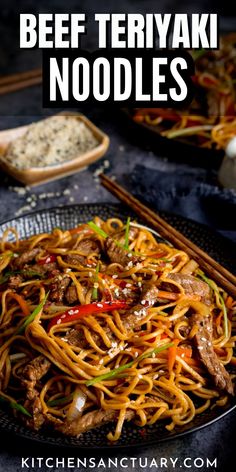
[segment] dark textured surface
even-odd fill
[[[183,156],[180,150],[176,151],[174,146],[171,151],[159,146],[155,146],[140,133],[131,129],[117,110],[107,108],[101,109],[92,107],[80,109],[110,136],[111,140],[110,148],[104,159],[95,164],[90,168],[71,177],[27,191],[23,196],[18,193],[20,185],[1,173],[0,196],[1,205],[0,214],[1,221],[11,218],[17,213],[23,214],[31,210],[42,209],[72,203],[115,201],[107,192],[99,186],[94,172],[107,159],[110,164],[108,170],[111,175],[115,175],[124,184],[130,183],[132,174],[136,173],[135,166],[143,164],[151,176],[155,169],[159,174],[158,178],[175,175],[178,170],[180,180],[185,181],[186,172],[188,176],[188,188],[193,191],[197,175],[204,183],[211,185],[216,183],[216,171],[197,168],[197,160],[193,169],[187,165],[191,156],[185,156],[185,163],[182,163]],[[18,15],[19,10],[32,12],[38,8],[43,12],[50,10],[64,12],[69,8],[73,11],[84,11],[91,14],[97,11],[162,12],[189,12],[214,11],[221,13],[220,24],[224,30],[235,30],[235,17],[232,16],[230,2],[202,0],[176,2],[172,0],[162,0],[158,2],[151,0],[114,0],[104,0],[97,2],[90,0],[70,0],[65,4],[64,0],[40,0],[1,0],[0,29],[0,69],[3,74],[40,66],[40,54],[36,51],[24,51],[20,53],[17,49],[18,35]],[[227,417],[200,431],[181,438],[144,449],[118,453],[109,452],[109,458],[138,457],[143,460],[147,458],[149,462],[144,468],[137,464],[134,470],[130,465],[125,469],[120,466],[106,470],[119,471],[164,470],[182,472],[186,470],[199,471],[213,470],[220,472],[232,470],[234,459],[236,413],[232,412]],[[84,458],[85,454],[40,446],[4,433],[0,435],[0,472],[22,472],[21,457],[77,457]],[[0,130],[29,122],[42,115],[40,87],[35,87],[0,98]],[[169,198],[174,191],[173,179],[167,182],[169,196],[168,209],[180,213],[180,202],[178,198]],[[229,231],[231,237],[234,228],[228,226],[228,222],[235,222],[235,212],[229,212],[224,225],[219,228],[225,235]],[[167,458],[167,466],[157,469],[153,466],[150,470],[148,465],[154,456],[160,465],[160,458]],[[95,45],[95,28],[86,39],[86,46],[92,49]],[[41,468],[36,464],[27,469],[44,472],[57,469],[54,467],[50,469],[43,464]],[[201,468],[193,466],[193,459],[197,457],[203,457],[204,463]],[[211,460],[217,457],[217,468],[207,468],[207,457]],[[184,467],[183,462],[186,457],[192,458],[192,468]],[[197,218],[195,204],[189,214],[193,220]],[[174,469],[170,463],[170,457],[179,459]],[[66,466],[59,469],[68,471],[77,469],[69,468]],[[92,470],[104,470],[104,467],[96,467]],[[49,114],[51,110],[44,110],[42,114]],[[106,454],[97,454],[97,460]],[[210,226],[216,226],[213,220]],[[91,457],[95,456],[91,450]],[[79,470],[86,470],[83,466]]]

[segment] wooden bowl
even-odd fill
[[[6,130],[0,131],[0,167],[7,173],[19,181],[28,186],[33,186],[61,178],[70,175],[79,171],[90,164],[94,162],[103,156],[107,150],[109,145],[109,137],[98,128],[87,118],[81,114],[70,112],[63,112],[58,115],[69,116],[73,116],[84,123],[91,131],[99,143],[95,148],[70,160],[52,166],[40,167],[30,167],[26,169],[19,169],[12,164],[5,162],[3,157],[10,143],[17,138],[23,135],[27,130],[29,125]]]

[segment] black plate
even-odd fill
[[[55,227],[66,229],[70,228],[80,223],[86,222],[94,216],[99,215],[105,219],[112,216],[119,217],[125,220],[129,212],[119,205],[99,204],[89,204],[87,205],[75,205],[62,208],[47,209],[39,212],[26,215],[0,224],[0,236],[5,229],[13,226],[17,228],[20,238],[25,238],[40,232],[49,232]],[[167,431],[162,423],[140,429],[132,423],[126,423],[123,429],[122,436],[118,443],[112,446],[114,448],[147,446],[162,441],[180,436],[197,430],[221,418],[236,407],[234,398],[225,408],[209,410],[194,418],[192,422],[171,432]],[[39,432],[31,431],[5,412],[0,409],[0,429],[6,432],[14,433],[24,438],[40,442],[49,445],[68,447],[74,447],[82,449],[100,449],[111,448],[106,437],[112,425],[106,425],[101,428],[93,430],[84,434],[79,438],[70,438],[51,432]],[[211,254],[222,263],[232,267],[227,248],[227,241],[202,225],[175,215],[162,214],[165,219]]]
[[[222,150],[218,150],[205,148],[192,144],[188,138],[178,138],[170,139],[161,135],[161,132],[166,129],[160,125],[153,125],[143,122],[137,122],[133,120],[133,110],[128,108],[123,108],[122,110],[123,114],[134,130],[136,139],[141,139],[141,136],[138,136],[137,131],[143,135],[151,148],[157,148],[158,152],[163,151],[167,151],[168,158],[177,162],[182,162],[202,167],[218,169],[222,161],[224,153]]]

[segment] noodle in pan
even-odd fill
[[[0,242],[1,298],[0,333],[0,397],[2,408],[6,408],[32,429],[51,428],[65,435],[78,436],[84,432],[109,422],[111,426],[108,436],[109,441],[117,441],[122,433],[123,421],[133,421],[141,427],[163,421],[168,430],[180,427],[210,408],[224,406],[234,391],[234,375],[230,374],[230,365],[236,364],[233,352],[235,341],[236,302],[211,280],[203,274],[195,261],[184,252],[156,239],[152,231],[134,222],[111,218],[105,221],[96,216],[94,221],[66,231],[56,228],[50,233],[39,234],[20,241],[14,228],[5,232]],[[15,242],[8,242],[10,232],[14,233]]]
[[[134,121],[152,126],[158,126],[161,135],[170,139],[181,139],[200,147],[220,150],[225,148],[228,143],[236,134],[236,33],[232,33],[221,37],[219,50],[203,50],[190,52],[195,62],[195,74],[192,78],[195,89],[195,94],[194,99],[187,109],[181,110],[154,108],[137,108],[132,112]]]

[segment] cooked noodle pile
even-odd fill
[[[180,111],[170,109],[152,108],[145,108],[135,109],[133,119],[137,122],[142,122],[152,126],[158,126],[161,135],[171,139],[185,139],[190,143],[205,148],[220,149],[224,149],[228,143],[236,134],[236,33],[231,33],[221,38],[220,43],[220,49],[211,51],[207,50],[193,51],[191,53],[195,62],[195,74],[192,79],[195,86],[195,94],[194,99],[187,109]]]
[[[28,426],[34,429],[52,428],[64,434],[76,436],[110,421],[109,441],[117,441],[122,433],[123,421],[131,420],[141,427],[163,420],[168,430],[185,425],[207,409],[225,406],[234,391],[233,376],[227,366],[236,364],[233,354],[235,337],[236,302],[200,271],[196,262],[190,259],[186,253],[157,240],[150,230],[128,220],[124,223],[116,217],[103,221],[97,216],[94,221],[66,231],[56,227],[51,234],[45,233],[20,241],[14,228],[4,232],[0,245],[1,295],[0,338],[0,397],[3,409],[8,409]],[[15,242],[8,242],[9,233],[15,233]]]

